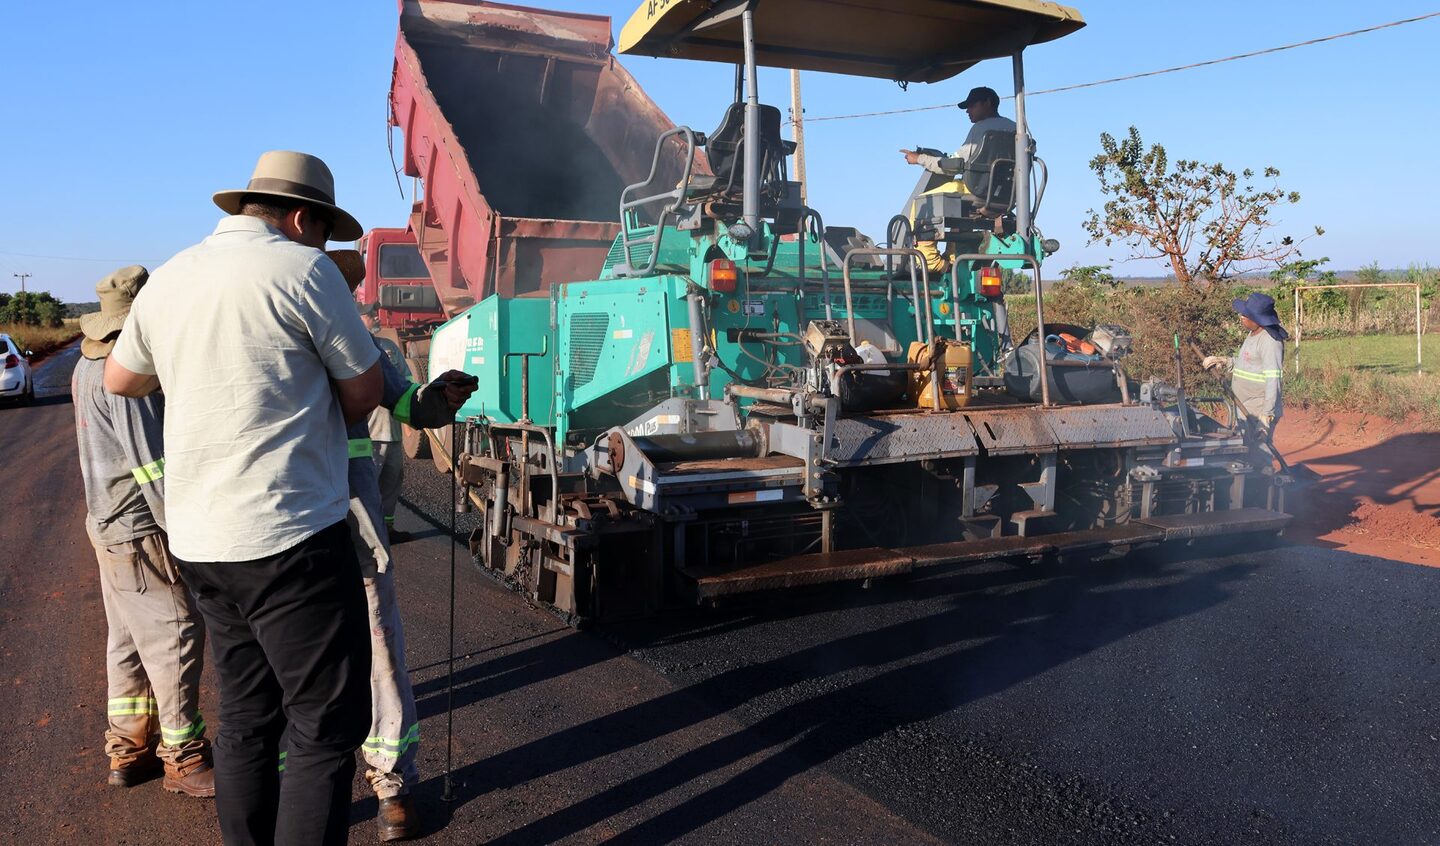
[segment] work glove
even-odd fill
[[[1203,369],[1210,370],[1218,367],[1228,371],[1232,365],[1232,358],[1225,356],[1219,356],[1211,355],[1204,358],[1202,363]]]
[[[418,390],[412,402],[410,425],[416,428],[439,428],[454,422],[454,416],[479,386],[477,378],[453,369],[445,372]]]
[[[1273,429],[1275,418],[1273,415],[1263,415],[1260,419],[1264,429],[1267,434]]]

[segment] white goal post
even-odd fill
[[[1423,332],[1422,315],[1421,285],[1414,283],[1354,283],[1352,284],[1334,284],[1297,286],[1294,290],[1295,333],[1294,338],[1294,371],[1297,375],[1300,371],[1300,344],[1303,334],[1303,307],[1302,292],[1309,290],[1383,288],[1409,288],[1414,290],[1416,351],[1417,372],[1422,372],[1422,336]]]

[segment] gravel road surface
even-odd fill
[[[844,587],[575,633],[458,562],[453,803],[442,802],[446,712],[449,486],[427,463],[410,464],[400,524],[418,537],[396,549],[422,728],[420,804],[434,843],[668,843],[1259,844],[1440,843],[1440,669],[1436,666],[1440,571],[1310,547],[1169,552],[1118,564],[1040,568],[991,565],[928,573],[864,590]],[[181,834],[190,842],[217,842],[211,803],[164,794],[154,782],[125,792],[104,788],[104,625],[92,555],[85,536],[68,385],[73,349],[39,367],[40,404],[0,415],[0,679],[6,686],[7,762],[18,792],[17,811],[0,820],[0,843],[151,843]],[[357,788],[351,843],[372,843],[374,803]],[[203,705],[212,728],[219,723],[211,678]]]

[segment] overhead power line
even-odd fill
[[[1035,91],[1026,92],[1027,96],[1033,96],[1077,90],[1173,73],[1272,54],[1415,23],[1440,17],[1440,11],[1336,34],[1270,48],[1174,67],[1088,82]],[[806,123],[893,115],[954,108],[954,104],[938,105],[863,113],[806,118]]]
[[[154,260],[127,258],[116,259],[108,258],[48,255],[23,253],[6,251],[0,251],[0,255],[15,257],[48,260],[85,262],[97,262],[121,264],[132,264],[159,263]]]

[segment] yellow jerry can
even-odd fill
[[[941,356],[941,387],[940,408],[953,410],[967,405],[973,395],[972,364],[972,351],[969,344],[942,338],[935,338],[935,352],[925,342],[911,342],[906,359],[913,364],[918,364],[926,369],[910,372],[909,395],[917,408],[935,409],[934,376],[931,364],[935,355]]]

